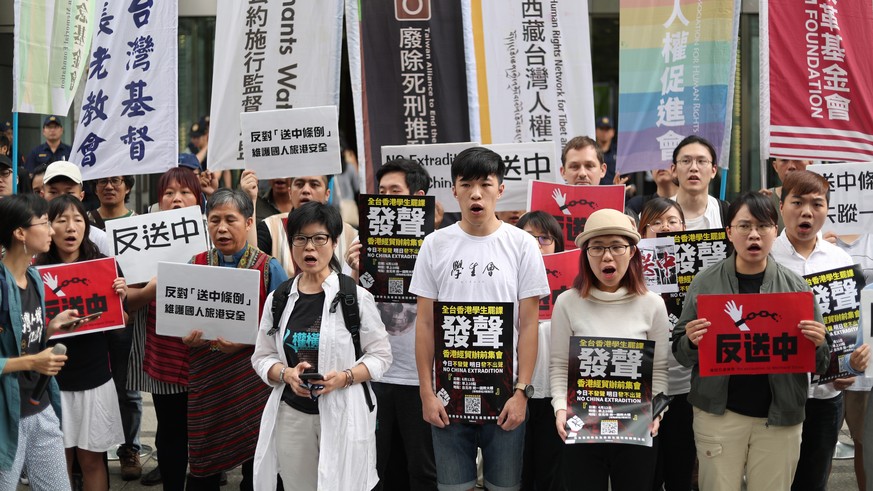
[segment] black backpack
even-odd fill
[[[338,304],[342,303],[342,309],[345,325],[352,337],[356,360],[362,356],[362,352],[360,340],[360,314],[357,299],[356,285],[353,279],[346,275],[339,273],[340,290],[330,304],[329,313],[335,313]],[[271,308],[273,319],[273,325],[267,334],[271,336],[279,331],[280,317],[286,306],[294,278],[290,278],[284,282],[274,291]],[[365,393],[366,400],[370,413],[374,410],[375,406],[372,401],[368,383],[363,381],[362,386]]]

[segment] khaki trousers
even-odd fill
[[[699,483],[701,491],[737,491],[741,489],[744,472],[746,476],[746,490],[751,491],[773,491],[790,489],[799,457],[801,440],[802,424],[785,427],[767,425],[767,419],[744,416],[727,410],[724,415],[715,415],[701,410],[695,407],[693,425],[699,463]]]

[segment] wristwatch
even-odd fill
[[[514,389],[523,391],[523,393],[528,400],[533,397],[535,391],[534,386],[529,384],[517,383],[514,387]]]

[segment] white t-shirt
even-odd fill
[[[718,199],[708,194],[707,199],[707,205],[706,209],[702,215],[694,219],[686,219],[685,225],[687,231],[696,230],[704,230],[718,228],[723,228],[721,213],[721,206]],[[678,195],[670,198],[676,202]]]
[[[457,223],[436,231],[425,238],[417,259],[409,291],[415,295],[443,302],[510,302],[514,304],[513,343],[517,346],[518,328],[518,300],[533,297],[540,298],[550,293],[543,260],[536,241],[532,235],[514,226],[504,223],[492,234],[482,237],[466,234]],[[513,373],[517,373],[517,355],[513,360]]]
[[[91,226],[90,229],[89,238],[97,247],[101,253],[108,257],[115,256],[114,251],[105,231],[95,226]]]
[[[800,276],[807,275],[842,267],[849,267],[854,264],[851,257],[845,252],[836,246],[822,239],[818,238],[813,252],[806,258],[796,252],[784,230],[776,239],[771,252],[772,257],[779,263]],[[812,382],[809,387],[809,396],[818,399],[830,399],[839,395],[840,391],[835,389],[833,383],[819,384]]]
[[[417,307],[415,303],[403,303],[377,302],[376,306],[385,325],[393,357],[393,362],[380,381],[382,383],[415,386],[419,385],[415,356],[415,327]]]

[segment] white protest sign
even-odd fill
[[[183,208],[107,221],[106,226],[107,237],[112,245],[112,253],[119,263],[129,285],[149,281],[155,274],[158,262],[163,261],[187,263],[191,257],[207,249],[208,243],[207,234],[199,206],[192,206]]]
[[[160,262],[157,267],[158,275],[156,302],[157,334],[184,338],[194,329],[203,331],[203,338],[213,340],[220,337],[227,341],[251,345],[255,343],[259,322],[260,271],[256,270]]]
[[[212,77],[213,82],[210,115],[209,169],[213,170],[240,169],[245,167],[239,113],[339,104],[343,14],[343,0],[322,0],[318,2],[223,0],[210,2],[216,6],[215,49]]]
[[[838,164],[819,164],[807,166],[807,170],[814,172],[823,176],[829,181],[831,193],[828,202],[828,214],[822,231],[832,231],[839,235],[846,234],[864,234],[869,232],[873,226],[873,163],[840,163]]]
[[[459,143],[412,145],[384,146],[381,149],[383,164],[396,159],[403,158],[412,160],[418,163],[428,171],[431,182],[430,189],[427,194],[435,197],[438,202],[442,205],[445,212],[461,212],[460,208],[452,192],[451,165],[458,153],[470,147],[479,146],[478,143],[471,142]]]
[[[246,168],[255,170],[260,179],[270,179],[301,176],[338,174],[342,173],[339,140],[337,106],[322,106],[310,108],[288,109],[245,113],[240,114]]]
[[[527,204],[528,181],[535,180],[562,183],[559,171],[561,162],[556,158],[554,143],[550,141],[540,142],[497,144],[484,146],[499,154],[503,160],[506,167],[503,181],[505,188],[502,196],[497,202],[495,211],[503,211],[526,210]]]

